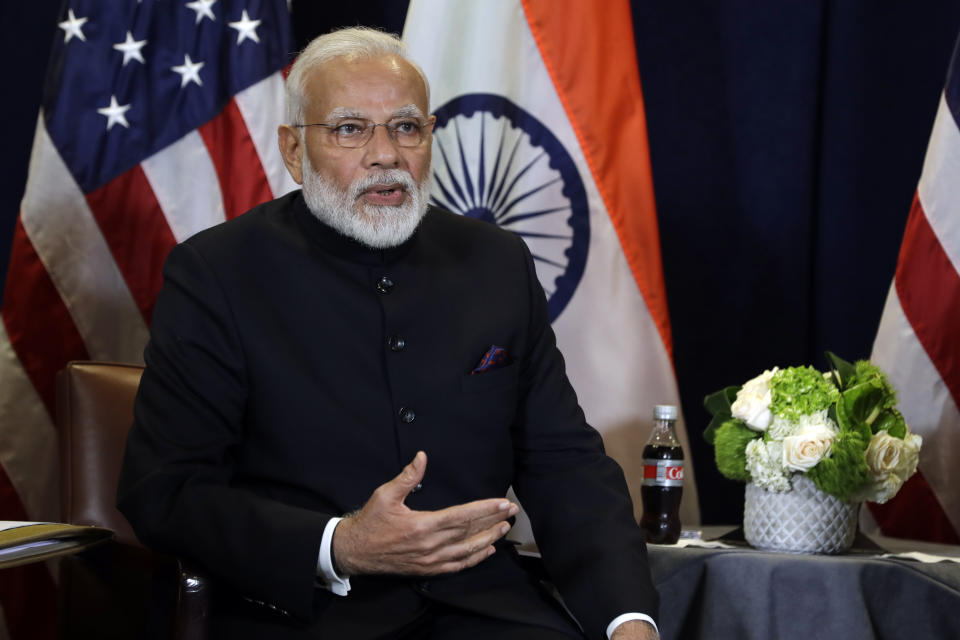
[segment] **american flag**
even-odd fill
[[[867,530],[876,525],[887,535],[960,544],[960,469],[955,458],[960,450],[960,43],[958,39],[936,116],[914,202],[907,221],[896,270],[870,358],[887,371],[900,393],[899,407],[912,430],[924,437],[918,471],[889,503],[871,506],[870,515],[862,511],[861,520]]]
[[[0,328],[0,520],[58,520],[57,446],[54,419],[54,374],[73,358],[141,362],[154,301],[161,282],[161,267],[170,248],[193,234],[294,188],[277,150],[276,127],[283,119],[283,69],[293,52],[287,0],[69,0],[60,14],[30,161],[29,176],[17,223],[3,301]],[[0,586],[0,638],[5,624],[12,639],[42,636],[56,604],[54,582],[45,564],[6,571]]]

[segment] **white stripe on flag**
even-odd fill
[[[215,167],[201,135],[194,130],[142,162],[141,166],[160,206],[176,241],[181,242],[200,231],[225,220],[223,199]]]
[[[21,210],[21,219],[25,230],[69,312],[91,358],[140,362],[147,335],[146,325],[83,194],[64,163],[43,125],[43,116],[41,111],[30,162],[29,175]],[[115,327],[124,327],[124,331],[117,331]]]
[[[918,195],[928,221],[955,270],[960,274],[960,190],[957,185],[960,174],[960,130],[942,94],[918,187]]]
[[[284,83],[282,73],[278,72],[236,94],[235,100],[260,158],[263,169],[274,197],[277,198],[299,187],[290,177],[282,160],[277,140],[277,126],[286,121],[284,105]]]
[[[955,485],[956,452],[960,450],[960,412],[947,388],[904,314],[894,284],[889,292],[870,360],[889,374],[890,381],[899,392],[898,406],[912,431],[922,436],[924,440],[921,450],[919,467],[955,529],[960,532],[960,490]]]
[[[5,425],[0,431],[0,464],[7,474],[30,520],[41,521],[55,521],[60,520],[58,498],[59,470],[56,431],[44,405],[18,359],[7,334],[5,324],[0,320],[0,424]]]

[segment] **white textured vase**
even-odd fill
[[[840,553],[850,548],[855,534],[860,503],[847,503],[819,490],[812,480],[801,474],[795,474],[791,477],[792,491],[781,493],[768,491],[752,483],[746,484],[744,515],[744,534],[748,543],[757,549],[804,553]]]

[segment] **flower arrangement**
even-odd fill
[[[872,501],[882,503],[893,497],[908,478],[916,471],[922,438],[912,433],[896,406],[896,393],[881,370],[867,361],[848,362],[827,351],[831,369],[826,374],[807,366],[768,370],[739,387],[728,387],[705,397],[705,406],[713,417],[704,435],[713,446],[719,471],[728,478],[753,483],[771,492],[792,491],[791,476],[804,473],[822,491],[846,502]]]

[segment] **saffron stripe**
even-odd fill
[[[234,218],[256,205],[271,199],[272,194],[257,151],[235,100],[231,99],[218,115],[198,129],[214,165],[221,191],[226,219]]]
[[[143,171],[139,164],[88,195],[87,201],[145,322],[149,324],[154,304],[162,282],[161,272],[163,263],[176,242]]]
[[[928,222],[919,197],[915,197],[908,220],[899,256],[895,279],[897,295],[917,337],[949,390],[955,404],[960,406],[960,332],[957,327],[960,316],[960,279]]]
[[[577,136],[596,184],[615,228],[628,263],[666,349],[672,360],[672,341],[662,268],[660,247],[642,92],[635,52],[635,43],[629,6],[625,1],[605,3],[602,12],[591,4],[572,0],[523,0],[523,7],[541,55]]]

